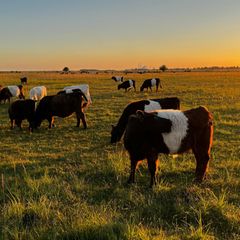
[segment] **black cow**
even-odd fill
[[[7,99],[10,104],[10,99],[12,96],[11,92],[10,91],[7,87],[3,88],[0,90],[0,104],[3,100],[5,104],[6,101]]]
[[[87,101],[88,101],[85,95],[80,91],[76,91],[68,94],[61,93],[57,95],[51,96],[46,96],[42,98],[38,105],[36,110],[35,127],[39,127],[44,119],[47,119],[49,123],[49,128],[53,127],[54,118],[52,117],[56,116],[64,118],[71,115],[71,114],[75,112],[76,113],[77,121],[77,127],[79,127],[80,123],[80,119],[82,120],[84,128],[86,129],[87,128],[87,124],[85,119],[85,115],[83,111],[84,106],[83,97],[87,103]]]
[[[30,99],[26,99],[28,100],[17,100],[10,105],[8,110],[9,116],[11,123],[11,129],[13,129],[15,123],[21,130],[21,126],[22,120],[27,119],[29,123],[29,130],[32,131],[34,126],[35,108],[35,101]]]
[[[125,130],[129,116],[132,114],[136,113],[137,110],[150,111],[162,109],[180,109],[180,101],[179,99],[175,97],[170,97],[172,98],[153,99],[149,100],[142,100],[134,102],[131,103],[127,105],[122,114],[116,126],[112,125],[111,138],[111,143],[115,143],[121,140],[121,138]]]
[[[118,90],[123,89],[125,89],[126,92],[128,89],[128,91],[132,89],[133,88],[134,88],[136,92],[135,81],[136,80],[127,80],[122,83],[118,85]]]
[[[152,92],[152,87],[155,86],[156,86],[156,92],[158,91],[159,85],[161,89],[162,87],[162,86],[159,78],[151,78],[153,79],[148,79],[144,80],[144,81],[141,87],[140,88],[141,93],[146,87],[148,91],[148,89],[149,87]]]
[[[131,164],[131,170],[128,182],[132,184],[135,180],[135,172],[138,162],[146,158],[148,163],[148,167],[151,175],[151,179],[150,186],[156,183],[156,174],[158,162],[158,153],[171,154],[180,154],[192,149],[195,156],[197,165],[196,168],[196,181],[200,182],[204,179],[208,165],[208,162],[210,158],[210,150],[212,145],[213,131],[213,118],[210,112],[203,106],[186,111],[172,110],[161,110],[148,113],[141,111],[137,111],[137,113],[129,117],[124,137],[124,145],[128,152],[129,152]]]
[[[21,84],[27,84],[27,77],[22,77],[21,79],[20,77]]]

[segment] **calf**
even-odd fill
[[[130,103],[131,104],[127,105],[122,114],[116,126],[112,125],[111,138],[111,143],[115,143],[121,140],[121,138],[125,130],[129,116],[132,114],[136,113],[137,110],[150,111],[162,109],[180,109],[180,101],[177,97],[172,97],[170,98],[155,99],[149,100],[142,100]]]
[[[110,79],[112,79],[116,82],[123,82],[123,76],[114,76]]]
[[[83,97],[87,102],[87,99],[85,95],[81,92],[77,91],[78,92],[74,92],[67,94],[60,94],[52,96],[46,96],[42,99],[40,101],[38,105],[36,110],[35,127],[39,127],[44,119],[47,119],[49,123],[49,128],[53,127],[54,118],[52,117],[56,116],[64,118],[69,116],[73,113],[75,112],[76,113],[77,121],[77,127],[79,127],[80,123],[80,119],[82,120],[85,130],[87,127],[86,121],[85,119],[85,115],[83,111]]]
[[[47,96],[47,90],[45,86],[39,86],[32,88],[29,92],[30,99],[31,99],[35,101],[40,101],[43,97]]]
[[[128,182],[133,183],[135,179],[135,170],[138,162],[146,158],[148,163],[148,167],[151,175],[151,179],[150,186],[156,183],[156,175],[158,159],[158,153],[171,154],[180,154],[192,149],[193,152],[196,159],[196,180],[201,182],[205,176],[210,156],[210,151],[212,143],[213,133],[213,118],[210,112],[204,107],[199,107],[188,111],[170,110],[164,110],[154,111],[150,113],[146,113],[142,111],[137,111],[136,115],[131,115],[129,119],[124,137],[124,145],[129,153],[131,162],[131,170]]]
[[[118,90],[123,89],[125,89],[126,92],[128,89],[128,91],[132,89],[133,88],[134,88],[136,92],[135,81],[136,80],[128,80],[126,81],[125,81],[122,83],[118,85]]]
[[[21,84],[27,84],[27,77],[22,77],[24,78],[20,78]]]
[[[148,79],[144,80],[144,81],[141,87],[140,88],[141,93],[145,88],[147,88],[147,92],[149,87],[152,92],[152,87],[155,86],[156,86],[156,92],[158,91],[159,85],[161,89],[162,87],[162,86],[159,78],[151,78],[153,79]]]
[[[89,85],[87,84],[79,84],[81,85],[70,86],[64,87],[63,91],[67,92],[65,93],[70,93],[74,91],[72,90],[80,89],[85,96],[87,97],[87,102],[89,106],[92,102],[89,90]]]
[[[9,116],[11,123],[11,128],[12,130],[14,126],[14,122],[20,129],[22,129],[21,126],[22,120],[27,119],[29,123],[29,130],[32,131],[33,129],[34,124],[35,108],[35,103],[33,100],[29,99],[25,100],[18,100],[12,103],[9,108],[8,110]]]

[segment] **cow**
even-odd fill
[[[87,98],[87,102],[89,106],[92,102],[92,101],[89,90],[89,85],[87,84],[79,84],[81,85],[70,86],[64,87],[63,90],[64,91],[67,93],[69,93],[73,92],[74,89],[80,89],[84,94]]]
[[[27,77],[22,77],[21,79],[20,77],[21,84],[27,84]]]
[[[180,100],[176,97],[172,97],[168,98],[146,100],[142,100],[133,102],[127,105],[123,111],[122,115],[120,117],[116,126],[112,125],[111,138],[111,143],[115,143],[121,140],[121,138],[126,128],[127,123],[130,115],[136,113],[137,110],[141,110],[149,112],[150,111],[162,109],[180,109]]]
[[[1,89],[0,94],[0,101],[4,100],[4,104],[7,99],[10,103],[10,98],[15,97],[19,97],[19,99],[25,99],[25,97],[23,91],[23,86],[21,85],[11,85],[13,86],[8,86]]]
[[[27,119],[29,123],[29,131],[31,132],[33,131],[35,114],[35,101],[30,99],[26,99],[28,100],[17,100],[12,103],[11,104],[9,107],[8,112],[11,123],[11,129],[13,129],[15,124],[21,129],[22,129],[21,126],[22,120]]]
[[[5,104],[6,101],[7,99],[10,104],[10,99],[12,96],[11,92],[10,91],[7,87],[3,88],[0,90],[0,104],[3,100]]]
[[[161,89],[162,87],[161,82],[159,78],[151,78],[153,79],[148,79],[144,80],[144,81],[141,87],[140,88],[141,93],[145,88],[147,88],[147,92],[149,87],[152,92],[152,87],[155,86],[156,86],[156,92],[158,91],[159,85]]]
[[[128,80],[127,80],[122,83],[118,85],[118,90],[123,89],[125,89],[125,92],[131,90],[133,88],[134,88],[136,92],[135,81],[136,80],[130,80],[132,79]]]
[[[160,110],[147,113],[140,110],[136,112],[136,114],[130,116],[127,125],[124,137],[124,145],[129,154],[131,163],[131,169],[128,183],[134,183],[135,179],[135,172],[138,162],[146,158],[148,163],[148,167],[151,175],[150,188],[156,183],[156,175],[159,153],[170,154],[180,154],[192,149],[194,155],[196,159],[196,164],[195,181],[200,182],[205,178],[209,160],[210,158],[210,150],[212,145],[213,133],[213,115],[204,107],[200,106],[200,107],[186,111],[174,110]]]
[[[19,97],[19,99],[25,99],[24,93],[23,90],[23,86],[21,85],[10,85],[12,86],[7,86],[7,87],[10,91],[12,95],[12,97]]]
[[[112,79],[116,82],[123,82],[123,76],[114,76],[110,79]]]
[[[34,100],[35,101],[40,101],[43,97],[47,96],[47,90],[45,86],[35,86],[37,87],[33,87],[29,92],[29,95],[30,99]]]
[[[82,92],[78,91],[77,92],[73,92],[68,94],[61,94],[50,96],[46,96],[40,100],[40,101],[36,109],[35,120],[35,128],[40,127],[41,124],[44,119],[47,119],[49,123],[49,128],[53,128],[51,127],[54,126],[54,116],[56,116],[64,118],[69,116],[73,113],[75,112],[76,113],[77,123],[77,127],[79,127],[80,123],[80,119],[82,120],[84,128],[85,130],[87,127],[87,125],[84,112],[83,111],[84,106],[83,103],[83,97],[87,102],[87,98]]]

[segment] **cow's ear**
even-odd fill
[[[141,110],[137,110],[136,115],[140,120],[143,120],[144,119],[144,115],[145,115],[144,111]]]

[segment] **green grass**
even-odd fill
[[[115,83],[108,74],[89,75],[85,74],[76,74],[62,75],[55,73],[26,73],[30,84],[24,87],[27,93],[31,87],[38,85],[46,85],[49,95],[54,94],[65,86],[83,83],[89,83],[93,102],[86,112],[88,126],[87,130],[75,127],[76,122],[75,115],[65,119],[56,118],[56,127],[48,131],[46,120],[41,127],[31,135],[27,130],[28,123],[24,122],[22,132],[18,129],[11,130],[7,112],[8,104],[0,104],[0,177],[1,181],[0,194],[0,239],[144,239],[240,239],[240,147],[239,143],[240,127],[240,73],[235,72],[207,73],[160,73],[164,88],[157,93],[140,93],[139,88],[142,80],[150,77],[159,76],[155,74],[129,75],[125,76],[136,80],[138,92],[118,91]],[[129,159],[121,141],[116,145],[109,145],[111,125],[116,123],[124,107],[132,101],[141,99],[170,96],[179,96],[183,110],[204,105],[214,114],[214,139],[208,178],[205,182],[199,185],[194,183],[195,160],[191,152],[174,158],[170,156],[161,155],[158,183],[152,190],[148,188],[150,179],[145,161],[140,167],[136,177],[136,185],[126,186],[130,165]],[[0,82],[3,86],[19,83],[20,74],[0,73]]]

